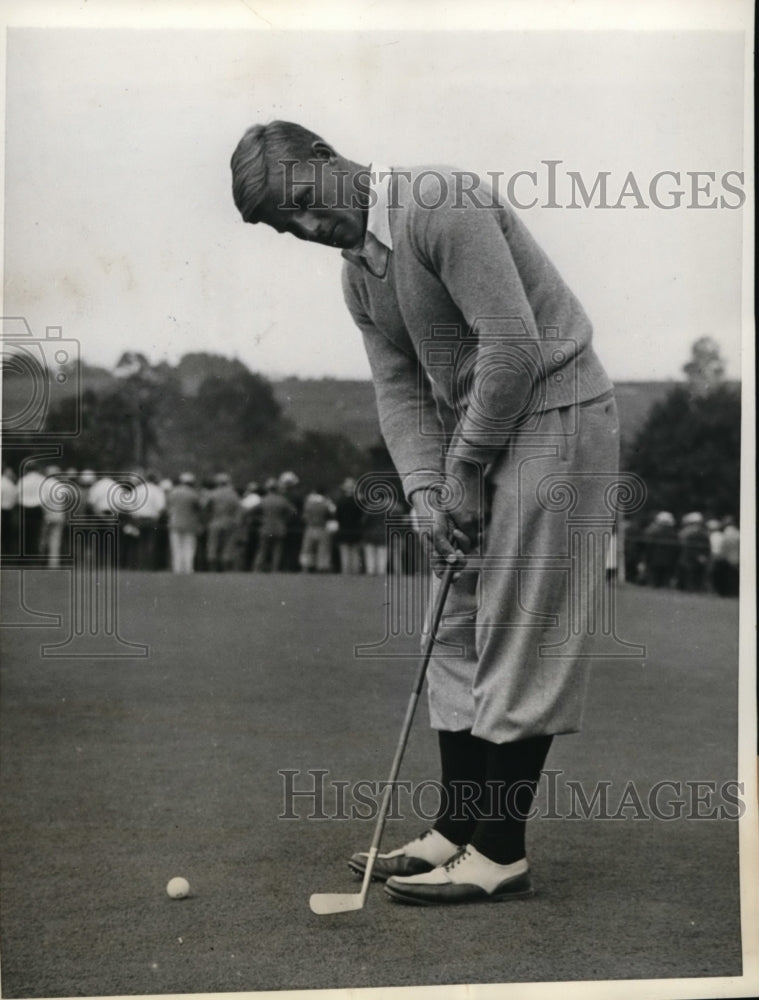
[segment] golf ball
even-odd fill
[[[189,894],[190,888],[189,882],[184,877],[174,877],[168,882],[166,890],[170,898],[179,899],[185,898]]]

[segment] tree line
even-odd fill
[[[682,367],[687,380],[672,387],[665,398],[653,406],[645,422],[623,451],[623,467],[641,477],[646,485],[647,497],[643,512],[669,511],[679,520],[689,512],[697,511],[710,516],[738,518],[740,511],[741,401],[740,384],[726,380],[724,364],[717,343],[711,337],[701,337],[692,345],[691,359]]]
[[[45,430],[51,435],[67,430],[77,418],[82,431],[70,441],[62,437],[64,451],[60,463],[79,469],[111,470],[156,469],[162,475],[175,480],[183,470],[192,470],[201,481],[223,470],[240,486],[286,468],[297,468],[302,479],[309,482],[319,481],[326,474],[331,482],[362,473],[376,458],[341,434],[299,428],[284,415],[269,379],[248,369],[241,361],[209,353],[186,354],[175,367],[164,362],[152,365],[142,353],[125,352],[108,379],[87,379],[87,368],[83,369],[81,394],[65,397],[50,409]]]
[[[361,448],[346,434],[299,427],[283,413],[271,382],[239,361],[210,353],[188,353],[175,366],[164,362],[152,364],[139,352],[125,352],[111,373],[82,366],[81,392],[59,397],[46,414],[45,432],[52,437],[61,432],[62,454],[56,461],[61,466],[109,471],[151,469],[175,480],[183,470],[192,470],[201,481],[225,470],[240,487],[288,468],[296,469],[303,482],[328,485],[371,469],[390,469],[390,459],[381,441],[372,449]],[[661,401],[655,404],[637,433],[624,443],[622,467],[642,477],[648,496],[641,515],[664,509],[678,517],[695,510],[718,516],[739,515],[741,398],[739,384],[726,380],[718,345],[708,336],[694,342],[690,359],[684,366],[685,381],[675,384]],[[4,394],[14,403],[13,372],[4,371]],[[75,422],[77,408],[80,433],[73,437],[63,436]],[[28,434],[28,455],[35,451],[35,434]],[[23,449],[12,449],[15,464],[25,457]]]

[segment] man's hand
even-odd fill
[[[433,570],[438,576],[442,575],[450,560],[455,564],[457,572],[453,579],[456,580],[460,571],[466,564],[466,556],[471,550],[471,544],[467,535],[459,529],[451,516],[443,511],[431,511],[426,501],[417,495],[422,491],[416,491],[413,502],[415,525],[420,535],[426,553],[429,553]]]
[[[472,472],[471,463],[456,470],[455,488],[449,490],[433,487],[416,491],[411,497],[416,525],[424,543],[430,551],[432,567],[437,576],[442,576],[446,566],[454,559],[458,571],[453,580],[458,579],[467,562],[467,556],[480,546],[481,517],[479,481]]]

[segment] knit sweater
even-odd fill
[[[487,466],[496,460],[515,429],[538,412],[589,400],[613,388],[591,345],[592,327],[586,313],[544,252],[510,208],[503,206],[481,207],[456,197],[456,178],[449,167],[419,167],[393,173],[388,214],[392,245],[384,274],[375,276],[353,255],[344,253],[343,288],[346,304],[362,334],[372,372],[382,433],[407,494],[439,480],[449,454]]]

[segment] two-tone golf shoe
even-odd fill
[[[521,899],[534,895],[528,864],[524,858],[507,865],[497,864],[483,855],[471,845],[466,845],[458,850],[454,857],[428,871],[405,875],[394,875],[388,878],[384,890],[397,902],[418,905],[450,904]]]
[[[393,876],[411,876],[432,871],[453,857],[459,849],[459,845],[450,841],[433,828],[426,831],[419,837],[393,851],[377,855],[372,872],[372,880],[384,881]],[[364,876],[368,859],[368,853],[361,852],[353,855],[348,863],[351,870],[358,875]]]

